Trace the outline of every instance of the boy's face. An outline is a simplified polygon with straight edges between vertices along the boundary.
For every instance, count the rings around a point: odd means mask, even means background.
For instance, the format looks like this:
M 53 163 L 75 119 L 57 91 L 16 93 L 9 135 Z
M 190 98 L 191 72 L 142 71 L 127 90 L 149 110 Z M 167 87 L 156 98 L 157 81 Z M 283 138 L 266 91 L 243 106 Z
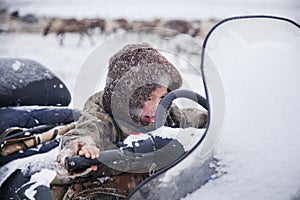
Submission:
M 148 99 L 145 103 L 141 113 L 139 117 L 140 121 L 143 122 L 148 123 L 148 124 L 155 121 L 156 113 L 157 108 L 159 104 L 162 99 L 168 92 L 168 91 L 166 87 L 159 87 L 151 93 Z

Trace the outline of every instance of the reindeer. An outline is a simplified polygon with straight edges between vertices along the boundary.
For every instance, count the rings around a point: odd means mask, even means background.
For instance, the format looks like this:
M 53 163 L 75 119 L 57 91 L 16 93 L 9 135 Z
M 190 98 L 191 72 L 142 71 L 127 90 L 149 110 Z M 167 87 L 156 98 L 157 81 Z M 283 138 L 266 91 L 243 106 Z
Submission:
M 152 29 L 155 28 L 159 24 L 161 20 L 159 19 L 155 19 L 151 21 L 140 20 L 136 20 L 132 22 L 132 28 L 133 32 L 137 32 L 150 33 L 154 30 Z
M 92 32 L 95 29 L 99 29 L 100 34 L 101 33 L 104 33 L 105 29 L 106 23 L 105 19 L 98 18 L 94 18 L 92 19 L 86 19 L 87 23 L 89 20 L 89 28 Z
M 214 18 L 209 18 L 211 19 L 202 20 L 200 24 L 200 28 L 201 30 L 198 34 L 199 37 L 203 38 L 207 37 L 206 36 L 213 26 L 215 26 L 219 21 L 218 19 Z
M 187 34 L 189 34 L 189 31 L 192 30 L 193 27 L 192 26 L 188 21 L 182 20 L 169 20 L 165 22 L 162 26 L 164 28 L 166 28 L 174 30 L 180 33 Z
M 155 27 L 158 28 L 153 30 L 153 33 L 162 37 L 173 37 L 181 33 L 185 34 L 189 34 L 189 30 L 192 28 L 191 24 L 187 21 L 183 20 L 177 20 L 173 19 L 175 20 L 168 20 L 166 21 L 162 20 L 157 23 Z
M 81 43 L 85 34 L 89 39 L 91 44 L 95 44 L 92 37 L 88 30 L 90 26 L 90 21 L 86 20 L 78 20 L 73 18 L 67 19 L 58 19 L 54 18 L 54 19 L 49 20 L 43 31 L 43 35 L 45 36 L 52 32 L 56 33 L 57 37 L 59 37 L 59 44 L 62 45 L 64 40 L 65 33 L 77 33 L 81 35 L 77 44 L 79 46 Z
M 106 34 L 110 34 L 115 33 L 120 30 L 124 30 L 127 31 L 131 29 L 132 28 L 130 24 L 126 19 L 120 18 L 118 19 L 108 20 L 106 21 L 106 25 L 105 30 Z

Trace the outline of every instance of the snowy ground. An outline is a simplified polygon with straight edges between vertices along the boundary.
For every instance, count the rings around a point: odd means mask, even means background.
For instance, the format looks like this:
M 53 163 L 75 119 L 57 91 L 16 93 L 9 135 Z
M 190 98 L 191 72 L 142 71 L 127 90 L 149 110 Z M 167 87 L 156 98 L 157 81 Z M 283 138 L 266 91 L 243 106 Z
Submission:
M 296 98 L 291 102 L 286 99 L 281 100 L 290 103 L 282 108 L 294 111 L 290 119 L 289 129 L 261 126 L 267 130 L 272 130 L 279 135 L 273 135 L 268 131 L 264 132 L 260 131 L 255 132 L 253 127 L 244 134 L 240 134 L 242 125 L 230 129 L 226 128 L 235 123 L 241 123 L 234 113 L 229 112 L 224 129 L 225 133 L 215 147 L 215 154 L 220 161 L 227 174 L 213 181 L 186 197 L 185 200 L 204 199 L 293 199 L 300 199 L 300 162 L 299 153 L 300 133 L 296 128 L 299 119 L 298 115 L 299 107 L 293 107 L 300 99 Z M 61 2 L 57 0 L 44 0 L 42 1 L 16 1 L 14 5 L 10 7 L 11 11 L 18 9 L 24 13 L 36 13 L 40 15 L 55 16 L 85 16 L 125 17 L 133 19 L 146 19 L 158 17 L 170 18 L 177 17 L 192 19 L 197 18 L 206 18 L 210 17 L 223 18 L 231 16 L 250 14 L 266 14 L 283 16 L 300 22 L 300 3 L 295 0 L 283 1 L 279 0 L 255 1 L 239 1 L 229 0 L 223 1 L 191 0 L 189 4 L 185 1 L 142 1 L 131 0 L 125 1 L 90 1 L 89 5 L 85 1 L 73 0 L 70 7 L 70 1 Z M 64 81 L 73 94 L 75 90 L 77 78 L 84 62 L 90 53 L 97 46 L 91 46 L 86 39 L 80 47 L 76 46 L 78 35 L 69 34 L 66 38 L 66 43 L 64 47 L 59 46 L 54 36 L 43 37 L 37 34 L 0 34 L 0 57 L 17 57 L 30 58 L 41 62 Z M 196 82 L 192 70 L 181 69 L 190 82 L 191 88 L 198 89 L 202 92 L 201 88 L 195 86 Z M 216 50 L 211 52 L 211 58 L 216 60 L 216 65 L 228 61 L 226 56 L 218 57 L 218 53 L 224 53 L 222 47 L 220 52 Z M 192 58 L 181 52 L 185 59 L 175 60 L 174 53 L 169 56 L 175 65 L 180 65 L 186 59 L 194 59 L 197 63 L 197 58 Z M 177 53 L 174 49 L 174 43 L 183 46 L 187 46 L 186 40 L 182 41 L 181 37 L 165 48 Z M 239 98 L 229 98 L 239 109 L 244 107 Z M 99 45 L 109 39 L 100 35 L 94 35 L 95 39 Z M 299 70 L 288 74 L 293 81 Z M 296 58 L 299 47 L 290 51 Z M 251 97 L 255 91 L 251 94 L 241 91 L 246 98 Z M 250 52 L 239 51 L 235 58 L 239 57 L 244 53 Z M 231 43 L 230 38 L 223 45 Z M 269 105 L 268 109 L 274 109 L 273 105 Z M 286 130 L 297 130 L 293 132 L 286 132 Z M 148 9 L 140 9 L 146 5 Z M 219 72 L 226 74 L 226 70 Z M 267 104 L 266 99 L 261 100 Z M 59 11 L 58 7 L 65 11 Z M 195 42 L 201 44 L 201 40 Z M 253 82 L 257 81 L 254 76 Z M 247 117 L 257 117 L 252 115 Z M 278 80 L 282 79 L 279 75 Z

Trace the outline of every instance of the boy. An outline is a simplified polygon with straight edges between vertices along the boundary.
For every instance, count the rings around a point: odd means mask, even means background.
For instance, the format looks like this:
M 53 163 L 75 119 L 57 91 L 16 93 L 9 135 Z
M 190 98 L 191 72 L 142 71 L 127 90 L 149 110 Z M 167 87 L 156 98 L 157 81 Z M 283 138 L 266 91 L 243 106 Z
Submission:
M 84 171 L 73 173 L 66 172 L 64 160 L 66 156 L 70 156 L 79 155 L 87 158 L 94 159 L 101 156 L 101 151 L 116 149 L 118 143 L 124 141 L 129 135 L 149 132 L 154 130 L 155 115 L 157 107 L 162 98 L 170 91 L 180 88 L 182 84 L 182 80 L 181 76 L 175 67 L 155 49 L 148 44 L 144 43 L 128 45 L 111 57 L 104 91 L 97 93 L 88 99 L 83 110 L 83 114 L 77 123 L 76 128 L 67 133 L 63 138 L 61 144 L 61 150 L 56 163 L 58 177 L 53 181 L 52 188 L 54 198 L 59 198 L 55 192 L 57 180 L 67 183 L 81 177 L 99 177 L 99 171 L 101 176 L 121 175 L 121 182 L 125 182 L 125 178 L 121 172 L 116 172 L 111 169 L 100 169 L 95 165 Z M 196 109 L 179 109 L 176 105 L 172 105 L 168 110 L 165 126 L 176 128 L 184 128 L 188 127 L 201 128 L 205 127 L 207 120 L 207 116 L 206 112 Z M 133 186 L 127 188 L 127 192 L 135 186 L 139 182 L 143 180 L 147 175 L 143 174 L 137 180 L 133 180 Z M 74 192 L 74 183 L 64 198 L 72 198 L 70 193 Z M 74 193 L 78 194 L 82 188 L 80 189 Z

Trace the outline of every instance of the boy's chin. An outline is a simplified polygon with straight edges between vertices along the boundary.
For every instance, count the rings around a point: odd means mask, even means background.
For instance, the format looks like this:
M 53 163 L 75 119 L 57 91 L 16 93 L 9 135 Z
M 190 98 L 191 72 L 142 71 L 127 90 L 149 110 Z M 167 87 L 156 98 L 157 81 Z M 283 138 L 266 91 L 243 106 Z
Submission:
M 155 123 L 150 121 L 144 120 L 141 119 L 140 121 L 141 125 L 146 126 L 151 125 L 149 124 L 153 124 Z

